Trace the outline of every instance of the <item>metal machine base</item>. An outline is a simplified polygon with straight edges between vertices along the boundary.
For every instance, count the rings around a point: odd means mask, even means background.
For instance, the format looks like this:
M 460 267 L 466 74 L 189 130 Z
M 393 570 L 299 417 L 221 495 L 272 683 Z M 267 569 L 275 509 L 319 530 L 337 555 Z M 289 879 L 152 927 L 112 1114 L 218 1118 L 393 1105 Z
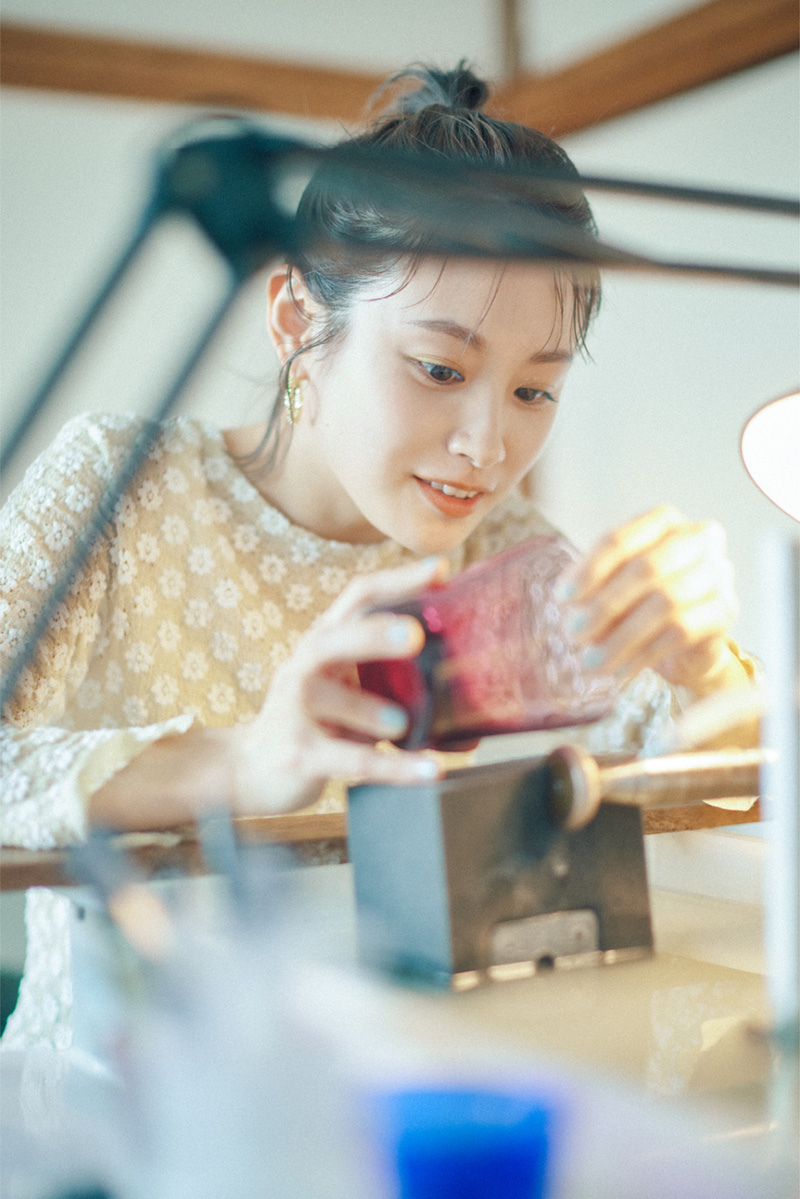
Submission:
M 544 759 L 539 758 L 456 771 L 435 784 L 407 786 L 362 786 L 351 789 L 348 821 L 349 851 L 354 870 L 361 958 L 398 977 L 463 990 L 487 980 L 520 977 L 544 969 L 600 964 L 650 953 L 653 946 L 640 810 L 620 804 L 604 803 L 591 823 L 574 833 L 563 830 L 551 816 L 552 775 Z

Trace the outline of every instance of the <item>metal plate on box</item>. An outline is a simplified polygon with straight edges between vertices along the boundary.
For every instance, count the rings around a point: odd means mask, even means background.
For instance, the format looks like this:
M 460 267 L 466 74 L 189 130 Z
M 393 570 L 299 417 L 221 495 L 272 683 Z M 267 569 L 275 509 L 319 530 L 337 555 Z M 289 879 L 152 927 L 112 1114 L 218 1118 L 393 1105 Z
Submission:
M 498 922 L 492 931 L 491 948 L 491 965 L 502 965 L 521 962 L 548 962 L 552 965 L 559 958 L 596 952 L 599 948 L 599 922 L 596 914 L 591 908 L 571 911 L 559 911 Z

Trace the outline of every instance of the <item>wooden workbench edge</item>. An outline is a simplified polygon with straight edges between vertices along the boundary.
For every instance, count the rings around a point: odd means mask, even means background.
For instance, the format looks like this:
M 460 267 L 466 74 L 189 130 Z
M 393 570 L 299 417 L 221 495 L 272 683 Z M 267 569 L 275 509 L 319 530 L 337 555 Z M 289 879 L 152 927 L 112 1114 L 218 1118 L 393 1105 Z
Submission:
M 234 822 L 240 841 L 246 845 L 271 843 L 288 847 L 301 865 L 347 863 L 347 818 L 344 812 L 236 818 Z M 147 877 L 202 874 L 207 872 L 196 831 L 192 825 L 179 829 L 119 835 L 117 845 L 132 856 Z M 11 847 L 0 850 L 0 891 L 22 890 L 34 886 L 65 886 L 71 882 L 66 870 L 66 851 L 61 849 L 35 851 Z M 647 834 L 719 827 L 759 821 L 760 811 L 758 803 L 747 811 L 733 811 L 703 804 L 649 810 L 644 813 L 644 829 Z

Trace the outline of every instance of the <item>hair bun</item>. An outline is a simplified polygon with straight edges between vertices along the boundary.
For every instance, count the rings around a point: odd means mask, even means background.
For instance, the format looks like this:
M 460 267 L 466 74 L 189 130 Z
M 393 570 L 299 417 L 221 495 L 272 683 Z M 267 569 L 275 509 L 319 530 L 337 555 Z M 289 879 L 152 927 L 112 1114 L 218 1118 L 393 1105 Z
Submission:
M 408 86 L 393 98 L 383 115 L 387 118 L 411 115 L 431 105 L 436 105 L 454 110 L 479 111 L 489 97 L 489 86 L 468 68 L 465 60 L 461 60 L 454 70 L 444 71 L 422 65 L 411 66 L 389 78 L 378 93 L 376 99 L 387 89 L 417 81 L 419 86 L 412 88 Z

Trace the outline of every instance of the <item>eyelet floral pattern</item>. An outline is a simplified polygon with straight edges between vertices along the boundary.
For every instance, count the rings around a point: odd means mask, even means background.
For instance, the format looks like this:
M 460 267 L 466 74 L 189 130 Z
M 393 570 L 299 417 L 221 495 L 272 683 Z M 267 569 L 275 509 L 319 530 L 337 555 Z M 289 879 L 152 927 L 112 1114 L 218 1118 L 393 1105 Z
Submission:
M 151 741 L 192 725 L 228 725 L 253 718 L 260 708 L 274 669 L 289 656 L 298 640 L 355 575 L 400 564 L 412 555 L 391 540 L 368 546 L 326 541 L 292 524 L 260 495 L 226 452 L 219 429 L 180 416 L 163 425 L 140 472 L 51 622 L 0 726 L 2 843 L 39 849 L 71 843 L 84 837 L 86 797 Z M 128 453 L 144 422 L 136 416 L 82 416 L 74 419 L 30 469 L 0 514 L 0 664 L 8 665 L 32 625 L 47 589 L 55 583 L 90 512 Z M 21 1000 L 7 1030 L 14 1043 L 69 1043 L 69 958 L 61 896 L 32 900 L 29 912 L 29 956 Z M 455 570 L 550 527 L 526 500 L 515 493 L 492 513 L 450 559 Z M 669 691 L 651 679 L 639 699 L 630 696 L 617 722 L 593 734 L 614 748 L 637 748 L 645 725 L 669 713 Z M 331 787 L 315 807 L 323 811 L 343 806 L 343 788 Z

